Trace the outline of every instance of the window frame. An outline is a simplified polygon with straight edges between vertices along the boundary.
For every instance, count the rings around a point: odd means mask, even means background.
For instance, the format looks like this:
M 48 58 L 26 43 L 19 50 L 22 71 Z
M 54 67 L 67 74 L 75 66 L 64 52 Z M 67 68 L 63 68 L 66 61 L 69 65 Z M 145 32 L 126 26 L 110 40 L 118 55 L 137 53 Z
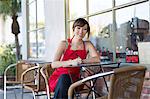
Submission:
M 115 34 L 114 34 L 117 28 L 116 23 L 116 10 L 128 7 L 139 4 L 146 2 L 149 2 L 150 5 L 150 1 L 150 0 L 137 0 L 130 2 L 118 5 L 117 6 L 115 5 L 116 1 L 117 0 L 112 0 L 112 8 L 108 8 L 100 11 L 98 11 L 94 13 L 89 14 L 89 0 L 86 0 L 86 15 L 84 16 L 79 16 L 82 18 L 86 18 L 87 20 L 88 21 L 89 21 L 89 17 L 91 17 L 105 13 L 112 11 L 112 17 L 113 23 L 112 21 L 113 26 L 113 30 L 112 33 L 113 31 L 112 39 L 113 43 L 112 44 L 113 49 L 113 53 L 116 53 L 116 46 L 115 42 L 116 42 Z M 66 0 L 65 3 L 65 14 L 66 18 L 64 19 L 66 19 L 65 28 L 66 28 L 65 30 L 66 34 L 65 36 L 66 40 L 68 38 L 70 38 L 70 33 L 69 35 L 70 29 L 70 23 L 74 21 L 75 21 L 75 17 L 74 19 L 70 19 L 69 14 L 70 14 L 69 9 L 69 0 Z M 113 60 L 116 61 L 116 54 L 113 54 Z M 149 17 L 149 21 L 150 23 L 150 18 Z M 149 28 L 150 27 L 150 24 L 149 24 Z M 149 5 L 149 10 L 150 8 L 150 7 Z M 150 32 L 150 28 L 149 29 Z
M 38 27 L 38 20 L 37 16 L 38 18 L 37 14 L 38 16 L 37 10 L 37 6 L 38 8 L 37 1 L 39 0 L 31 0 L 33 1 L 29 3 L 29 0 L 27 0 L 26 3 L 27 17 L 27 26 L 26 24 L 27 28 L 27 59 L 38 59 L 43 57 L 39 57 L 39 51 L 38 53 L 39 49 L 38 42 L 39 44 L 38 37 L 38 32 L 39 30 L 43 30 L 44 31 L 45 30 L 45 26 L 41 27 Z M 35 2 L 35 11 L 36 9 L 35 16 L 35 20 L 36 20 L 35 24 L 35 28 L 31 30 L 30 30 L 29 13 L 30 7 L 29 7 L 31 3 L 32 3 Z M 32 57 L 32 55 L 30 55 L 30 47 L 31 49 L 30 45 L 31 41 L 30 43 L 30 34 L 31 32 L 35 32 L 36 38 L 36 43 L 35 41 L 36 45 L 36 53 L 35 57 Z M 44 0 L 43 1 L 44 3 Z M 45 25 L 45 22 L 44 23 Z

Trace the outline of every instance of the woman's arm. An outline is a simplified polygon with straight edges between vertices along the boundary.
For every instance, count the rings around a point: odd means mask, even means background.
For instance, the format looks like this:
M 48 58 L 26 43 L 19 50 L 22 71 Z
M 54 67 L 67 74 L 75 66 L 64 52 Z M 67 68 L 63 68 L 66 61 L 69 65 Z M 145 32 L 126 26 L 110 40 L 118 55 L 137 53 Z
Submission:
M 52 63 L 52 68 L 56 68 L 60 67 L 65 64 L 67 64 L 67 62 L 61 62 L 60 60 L 64 53 L 66 49 L 66 45 L 67 47 L 66 42 L 64 39 L 63 41 L 61 41 L 56 51 L 53 62 Z
M 54 61 L 52 63 L 52 68 L 66 67 L 73 66 L 78 66 L 76 65 L 82 63 L 82 60 L 79 58 L 73 60 L 61 61 L 60 61 L 62 57 L 63 56 L 65 51 L 67 47 L 67 41 L 61 41 L 61 42 L 58 47 L 58 48 L 54 57 Z
M 96 49 L 90 41 L 86 41 L 85 43 L 86 49 L 88 53 L 89 56 L 85 59 L 81 61 L 83 62 L 81 63 L 95 63 L 100 62 L 100 57 L 96 50 Z

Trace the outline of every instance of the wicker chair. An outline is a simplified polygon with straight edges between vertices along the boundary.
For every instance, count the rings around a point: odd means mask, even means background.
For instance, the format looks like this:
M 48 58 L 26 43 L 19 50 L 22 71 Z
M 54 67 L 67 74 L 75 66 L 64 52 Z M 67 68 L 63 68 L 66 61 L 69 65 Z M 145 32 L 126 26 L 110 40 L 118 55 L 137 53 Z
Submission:
M 27 63 L 24 61 L 19 61 L 18 63 L 12 64 L 7 67 L 4 72 L 4 99 L 8 98 L 6 97 L 7 95 L 7 89 L 11 89 L 22 88 L 21 83 L 21 74 L 26 70 L 31 67 L 34 67 L 34 64 Z M 7 79 L 11 77 L 11 75 L 9 75 L 9 71 L 13 68 L 15 68 L 16 73 L 15 74 L 15 79 Z M 28 76 L 32 74 L 30 73 L 31 74 L 27 74 L 25 77 L 25 82 L 28 83 L 32 83 L 32 82 L 34 78 L 33 78 L 30 76 Z M 15 99 L 17 97 L 15 93 Z
M 51 68 L 51 64 L 47 65 L 44 65 L 40 70 L 41 73 L 44 79 L 46 88 L 47 95 L 48 99 L 49 99 L 53 98 L 54 94 L 53 92 L 50 92 L 49 88 L 48 79 L 53 72 L 55 70 Z M 83 85 L 85 86 L 78 86 L 80 87 L 76 88 L 76 92 L 75 90 L 76 93 L 76 96 L 79 98 L 81 94 L 87 94 L 85 93 L 89 92 L 89 86 L 92 85 L 93 85 L 93 81 L 90 81 L 85 84 Z M 87 77 L 87 75 L 91 75 L 94 74 L 94 70 L 93 72 L 90 68 L 87 68 L 85 67 L 81 69 L 82 73 L 81 71 L 82 78 Z M 95 96 L 95 93 L 93 93 L 93 96 Z
M 76 87 L 81 85 L 88 81 L 96 79 L 102 77 L 106 76 L 111 75 L 110 81 L 110 85 L 108 94 L 107 96 L 99 97 L 99 99 L 140 99 L 141 92 L 144 79 L 145 71 L 146 71 L 146 67 L 142 66 L 125 66 L 127 67 L 123 67 L 115 69 L 113 71 L 102 73 L 96 74 L 83 79 L 72 84 L 69 88 L 68 93 L 69 99 L 72 99 L 73 97 L 73 92 Z M 96 98 L 98 98 L 97 96 Z
M 53 98 L 54 94 L 53 92 L 50 92 L 49 88 L 48 79 L 53 72 L 54 70 L 55 69 L 51 68 L 51 64 L 47 64 L 49 65 L 45 65 L 40 69 L 41 75 L 42 75 L 44 79 L 44 83 L 46 87 L 45 90 L 46 90 L 47 98 L 49 99 Z
M 36 66 L 30 68 L 23 72 L 21 76 L 22 91 L 22 99 L 23 99 L 23 93 L 25 93 L 24 89 L 31 91 L 33 95 L 33 98 L 36 99 L 36 96 L 46 95 L 46 86 L 44 85 L 46 85 L 43 77 L 40 72 L 40 70 L 43 66 L 47 65 L 46 66 L 48 65 L 49 67 L 49 64 L 43 63 L 39 64 L 41 63 L 37 63 Z M 34 75 L 29 75 L 32 76 L 34 77 L 34 83 L 30 84 L 25 82 L 25 78 L 26 74 L 30 73 L 28 72 L 34 72 Z

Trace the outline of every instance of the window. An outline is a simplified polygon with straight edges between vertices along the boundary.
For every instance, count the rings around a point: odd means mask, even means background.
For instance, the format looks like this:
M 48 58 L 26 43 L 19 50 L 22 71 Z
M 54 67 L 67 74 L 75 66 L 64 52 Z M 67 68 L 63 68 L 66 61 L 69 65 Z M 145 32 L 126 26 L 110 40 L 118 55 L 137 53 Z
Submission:
M 28 0 L 27 6 L 28 10 L 28 26 L 27 24 L 28 28 L 29 42 L 28 46 L 29 44 L 29 56 L 27 57 L 32 58 L 39 58 L 43 57 L 45 49 L 45 39 L 44 26 L 45 22 L 44 19 L 45 21 L 44 16 L 44 0 Z
M 66 13 L 67 23 L 66 25 L 67 29 L 67 33 L 70 33 L 70 35 L 66 35 L 69 37 L 73 35 L 72 30 L 72 24 L 76 18 L 82 17 L 88 20 L 91 28 L 91 32 L 90 39 L 94 44 L 96 47 L 98 51 L 102 51 L 106 49 L 113 53 L 113 59 L 117 61 L 116 57 L 116 53 L 125 53 L 127 47 L 134 51 L 137 51 L 137 46 L 137 42 L 140 42 L 144 40 L 146 35 L 148 35 L 150 30 L 149 27 L 149 23 L 150 19 L 149 18 L 150 13 L 149 8 L 150 8 L 148 0 L 84 0 L 80 1 L 76 0 L 66 0 L 66 11 L 70 11 Z M 83 8 L 82 9 L 80 8 L 79 10 L 79 6 Z M 133 47 L 133 45 L 136 46 L 136 48 Z M 136 40 L 133 39 L 135 36 Z
M 70 0 L 69 3 L 70 17 L 70 19 L 75 18 L 77 17 L 86 15 L 86 0 Z M 82 10 L 81 11 L 81 9 L 82 9 Z
M 89 22 L 91 29 L 91 36 L 98 36 L 104 38 L 102 37 L 107 38 L 110 36 L 109 32 L 110 34 L 109 30 L 110 32 L 110 27 L 108 27 L 112 25 L 112 12 L 108 12 L 110 13 L 106 13 L 99 15 L 94 16 L 89 18 Z
M 108 9 L 112 7 L 112 0 L 107 0 L 107 3 L 106 0 L 89 0 L 89 14 L 95 13 L 103 10 Z
M 136 51 L 138 50 L 137 45 L 137 44 L 139 41 L 143 41 L 144 40 L 144 36 L 146 36 L 148 32 L 149 15 L 148 11 L 149 13 L 149 3 L 147 2 L 143 3 L 142 3 L 135 5 L 134 5 L 124 8 L 117 10 L 116 11 L 116 16 L 117 28 L 117 32 L 116 30 L 118 40 L 117 41 L 117 45 L 116 45 L 118 48 L 121 47 L 120 51 L 124 52 L 126 48 L 127 47 L 132 50 L 136 50 Z M 138 31 L 133 31 L 133 28 L 138 29 Z M 138 24 L 138 27 L 135 26 L 135 24 Z M 143 12 L 147 12 L 148 13 L 143 13 Z M 147 22 L 147 26 L 146 24 Z M 136 39 L 135 37 L 136 35 Z M 144 14 L 141 14 L 142 13 Z M 138 22 L 135 22 L 136 21 Z
M 136 0 L 115 0 L 116 2 L 116 6 L 119 5 L 126 4 L 124 3 L 129 3 L 134 1 L 138 1 Z

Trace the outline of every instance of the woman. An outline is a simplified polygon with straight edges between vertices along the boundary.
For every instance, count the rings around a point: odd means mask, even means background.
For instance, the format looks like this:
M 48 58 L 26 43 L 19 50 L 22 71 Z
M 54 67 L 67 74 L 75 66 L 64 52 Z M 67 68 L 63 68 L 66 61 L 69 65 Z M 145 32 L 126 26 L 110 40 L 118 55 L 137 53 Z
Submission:
M 88 37 L 89 37 L 90 33 L 90 28 L 89 24 L 85 19 L 81 18 L 80 18 L 76 20 L 75 21 L 72 28 L 73 30 L 74 36 L 70 39 L 62 41 L 61 42 L 57 50 L 55 55 L 54 60 L 52 63 L 52 68 L 56 68 L 56 69 L 53 73 L 49 79 L 49 87 L 52 92 L 55 92 L 54 97 L 54 99 L 62 99 L 67 98 L 68 89 L 71 84 L 79 79 L 80 75 L 80 67 L 78 67 L 78 64 L 85 63 L 89 63 L 100 62 L 100 58 L 95 48 L 91 42 L 89 41 L 83 41 L 83 39 L 87 33 Z M 88 57 L 87 59 L 87 55 L 88 53 Z

